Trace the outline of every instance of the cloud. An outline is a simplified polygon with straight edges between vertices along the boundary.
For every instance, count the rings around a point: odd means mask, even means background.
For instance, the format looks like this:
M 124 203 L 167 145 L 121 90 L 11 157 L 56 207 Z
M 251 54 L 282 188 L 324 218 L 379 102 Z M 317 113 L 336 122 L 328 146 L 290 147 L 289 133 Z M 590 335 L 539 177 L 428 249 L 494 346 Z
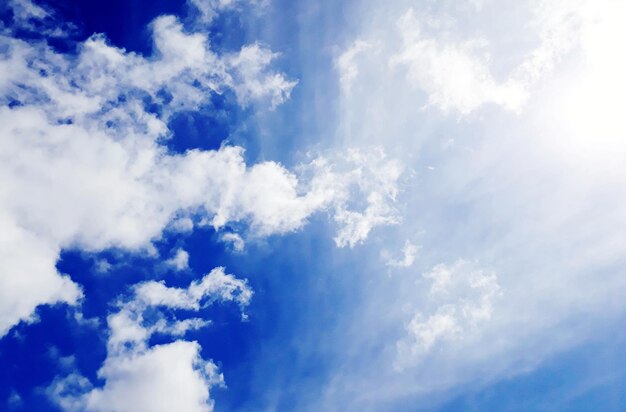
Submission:
M 338 173 L 332 170 L 339 163 L 332 163 L 319 159 L 313 164 L 321 170 L 312 181 L 312 187 L 324 187 L 330 183 L 330 187 L 335 194 L 336 203 L 334 219 L 340 226 L 338 233 L 334 239 L 338 247 L 348 246 L 352 247 L 365 240 L 372 229 L 378 226 L 398 224 L 401 220 L 395 206 L 396 199 L 399 191 L 399 180 L 403 172 L 403 165 L 396 160 L 388 158 L 381 148 L 371 148 L 367 150 L 350 150 L 343 154 L 343 173 Z M 350 197 L 355 190 L 363 196 L 360 200 L 364 205 L 360 210 L 353 207 L 354 200 Z
M 240 1 L 236 0 L 189 0 L 188 3 L 197 9 L 200 14 L 200 21 L 205 23 L 209 23 L 218 15 L 220 11 L 233 7 Z
M 136 300 L 143 306 L 162 306 L 172 308 L 195 310 L 200 310 L 202 300 L 210 298 L 209 303 L 215 300 L 222 301 L 234 301 L 242 307 L 247 306 L 252 295 L 245 282 L 225 273 L 223 268 L 216 268 L 199 281 L 193 281 L 187 289 L 173 288 L 165 286 L 162 282 L 153 281 L 141 283 L 135 287 Z
M 339 73 L 340 85 L 344 90 L 349 91 L 351 85 L 358 75 L 359 71 L 358 63 L 356 65 L 356 60 L 361 54 L 369 52 L 376 52 L 376 47 L 374 43 L 358 39 L 353 44 L 345 50 L 335 59 L 334 64 L 336 69 Z
M 234 89 L 240 101 L 246 103 L 257 100 L 266 96 L 270 96 L 271 107 L 274 108 L 282 103 L 289 98 L 291 90 L 296 86 L 297 81 L 285 79 L 285 76 L 279 73 L 266 73 L 266 67 L 279 55 L 256 43 L 254 44 L 245 46 L 236 54 L 229 56 L 227 60 L 229 64 L 234 70 L 234 83 L 231 85 Z
M 110 332 L 108 344 L 110 353 L 121 353 L 130 347 L 136 350 L 146 349 L 147 339 L 155 333 L 178 336 L 182 336 L 189 330 L 197 329 L 206 326 L 208 322 L 200 318 L 194 318 L 182 320 L 173 320 L 162 314 L 158 316 L 151 312 L 152 322 L 148 325 L 143 313 L 150 308 L 154 308 L 158 311 L 165 308 L 198 311 L 217 302 L 236 302 L 242 310 L 248 305 L 252 295 L 252 290 L 247 286 L 247 282 L 225 273 L 222 267 L 214 269 L 200 280 L 192 281 L 188 288 L 179 288 L 167 287 L 163 282 L 149 281 L 138 284 L 134 288 L 134 298 L 122 304 L 119 311 L 109 316 L 108 321 Z
M 401 259 L 395 259 L 390 256 L 388 251 L 384 251 L 381 256 L 387 259 L 385 263 L 387 266 L 399 268 L 407 268 L 412 266 L 415 261 L 416 256 L 420 248 L 419 246 L 412 244 L 408 239 L 404 245 L 402 249 L 402 255 Z
M 157 345 L 139 354 L 108 359 L 100 371 L 100 376 L 107 380 L 104 388 L 94 390 L 88 394 L 84 402 L 85 411 L 170 411 L 179 409 L 192 412 L 213 411 L 213 403 L 209 397 L 210 387 L 223 385 L 223 376 L 216 372 L 217 368 L 213 362 L 201 360 L 199 353 L 200 347 L 196 342 L 178 341 L 165 345 Z
M 401 247 L 408 237 L 422 246 L 419 259 L 399 276 L 385 277 L 388 259 L 402 262 L 403 255 L 382 255 L 370 244 L 359 272 L 349 282 L 363 288 L 348 314 L 340 313 L 341 333 L 330 334 L 343 363 L 330 369 L 325 395 L 317 407 L 396 409 L 431 406 L 466 392 L 539 367 L 546 360 L 599 335 L 603 328 L 617 328 L 624 313 L 624 214 L 623 207 L 626 182 L 621 164 L 625 154 L 623 105 L 619 103 L 624 89 L 624 55 L 618 44 L 625 31 L 618 22 L 626 16 L 622 1 L 594 2 L 485 2 L 479 10 L 457 2 L 440 2 L 415 6 L 410 13 L 403 2 L 392 7 L 371 1 L 356 5 L 350 21 L 357 28 L 347 39 L 347 54 L 358 40 L 377 45 L 377 53 L 363 53 L 349 62 L 355 69 L 349 88 L 342 87 L 342 71 L 335 72 L 338 89 L 338 145 L 380 145 L 409 169 L 417 171 L 410 190 L 404 190 L 397 201 L 402 205 L 401 222 L 379 244 Z M 505 93 L 509 84 L 524 92 L 519 105 Z M 467 256 L 481 264 L 466 262 L 457 268 L 457 256 Z M 474 271 L 484 283 L 469 284 Z M 461 74 L 448 79 L 458 68 Z
M 175 251 L 174 255 L 164 263 L 178 271 L 184 270 L 188 268 L 189 254 L 184 249 L 180 248 Z
M 38 20 L 43 19 L 49 16 L 49 12 L 39 6 L 35 4 L 30 0 L 10 0 L 9 4 L 13 12 L 13 18 L 19 22 L 26 22 L 31 19 Z
M 395 368 L 401 370 L 417 363 L 437 345 L 462 339 L 478 332 L 482 322 L 488 322 L 492 315 L 495 300 L 503 294 L 494 272 L 471 268 L 464 260 L 459 260 L 450 265 L 440 264 L 421 276 L 432 281 L 429 291 L 429 299 L 437 306 L 428 316 L 420 312 L 415 313 L 406 328 L 409 337 L 398 341 L 397 346 L 398 353 L 395 363 Z
M 0 278 L 0 336 L 4 335 L 17 321 L 31 319 L 34 307 L 40 304 L 63 302 L 74 304 L 83 295 L 80 287 L 72 282 L 67 276 L 61 275 L 56 271 L 55 266 L 60 249 L 53 242 L 49 242 L 22 228 L 11 218 L 0 212 L 0 221 L 3 229 L 0 234 L 0 267 L 2 271 Z
M 94 387 L 92 383 L 76 372 L 56 378 L 46 391 L 50 399 L 66 411 L 171 411 L 179 408 L 188 411 L 212 411 L 214 402 L 210 399 L 210 389 L 216 386 L 224 386 L 224 378 L 213 361 L 201 359 L 198 342 L 181 340 L 149 347 L 148 339 L 154 334 L 176 337 L 184 336 L 187 331 L 207 326 L 209 321 L 199 318 L 178 319 L 169 317 L 167 309 L 181 309 L 197 311 L 214 303 L 234 302 L 244 309 L 249 303 L 253 293 L 246 282 L 224 272 L 224 268 L 216 268 L 198 281 L 194 281 L 186 288 L 171 288 L 161 282 L 149 281 L 135 285 L 133 297 L 120 303 L 119 311 L 108 316 L 109 333 L 107 358 L 98 372 L 98 377 L 104 380 L 104 387 Z M 143 317 L 146 311 L 150 311 L 150 318 Z
M 231 244 L 235 252 L 243 252 L 245 246 L 245 242 L 239 234 L 231 232 L 228 232 L 221 235 L 220 238 L 221 241 L 228 244 Z
M 49 399 L 58 404 L 61 409 L 65 411 L 80 411 L 85 409 L 84 401 L 78 396 L 87 391 L 91 390 L 92 386 L 88 379 L 81 375 L 76 373 L 72 373 L 66 376 L 55 378 L 51 384 L 46 388 L 45 392 Z
M 445 112 L 452 110 L 458 111 L 462 115 L 466 115 L 485 103 L 493 103 L 501 105 L 510 110 L 518 110 L 525 99 L 525 92 L 521 86 L 513 82 L 498 83 L 489 71 L 488 61 L 483 50 L 484 41 L 480 39 L 472 39 L 459 42 L 445 42 L 437 38 L 425 34 L 422 22 L 413 9 L 409 9 L 398 21 L 398 28 L 402 38 L 403 46 L 401 51 L 390 58 L 391 68 L 401 65 L 406 67 L 409 81 L 424 90 L 428 97 L 428 104 L 436 107 Z
M 146 57 L 109 45 L 103 35 L 94 35 L 78 46 L 77 54 L 61 54 L 42 41 L 30 43 L 4 34 L 0 35 L 0 67 L 5 74 L 0 81 L 0 209 L 4 229 L 0 235 L 0 288 L 6 296 L 0 303 L 0 336 L 13 325 L 30 317 L 37 305 L 57 302 L 74 303 L 82 296 L 79 287 L 54 269 L 60 250 L 71 246 L 92 252 L 114 247 L 131 251 L 148 250 L 164 230 L 191 230 L 193 217 L 210 222 L 216 230 L 234 222 L 245 222 L 254 237 L 294 231 L 302 227 L 311 214 L 329 209 L 340 226 L 339 245 L 352 245 L 363 240 L 372 227 L 391 222 L 396 167 L 376 180 L 386 185 L 384 190 L 366 182 L 357 170 L 369 170 L 357 156 L 349 161 L 356 170 L 339 170 L 322 157 L 302 167 L 311 172 L 309 177 L 300 177 L 276 162 L 267 161 L 247 166 L 242 147 L 224 145 L 218 150 L 190 150 L 181 154 L 171 153 L 162 142 L 172 137 L 167 125 L 173 112 L 198 109 L 212 95 L 230 87 L 243 105 L 267 100 L 273 107 L 285 101 L 296 82 L 268 68 L 276 54 L 258 44 L 244 46 L 239 52 L 221 56 L 211 50 L 209 39 L 203 33 L 186 31 L 175 16 L 160 16 L 150 26 L 154 42 L 154 55 Z M 370 197 L 364 210 L 350 208 L 353 186 Z M 175 264 L 182 269 L 184 254 Z
M 256 6 L 261 8 L 267 5 L 268 0 L 188 0 L 188 4 L 195 8 L 199 13 L 198 19 L 201 23 L 206 24 L 211 23 L 219 13 L 231 10 L 235 10 L 239 8 L 243 5 L 250 6 Z
M 359 33 L 357 39 L 341 52 L 335 62 L 343 94 L 350 94 L 361 88 L 353 84 L 359 73 L 369 75 L 378 70 L 380 76 L 391 78 L 403 73 L 408 83 L 423 93 L 426 103 L 418 107 L 434 107 L 447 114 L 457 114 L 464 118 L 487 104 L 497 105 L 507 110 L 518 113 L 523 109 L 533 88 L 568 54 L 581 45 L 585 29 L 595 25 L 607 7 L 614 7 L 610 1 L 598 3 L 581 0 L 548 2 L 530 1 L 519 5 L 529 16 L 523 27 L 527 32 L 523 39 L 533 38 L 532 47 L 525 44 L 518 49 L 501 50 L 499 46 L 500 39 L 489 36 L 490 30 L 464 22 L 483 22 L 487 12 L 505 14 L 496 4 L 480 5 L 470 2 L 451 5 L 443 2 L 438 8 L 424 7 L 406 9 L 402 12 L 386 13 L 385 16 L 399 14 L 393 25 L 394 30 L 377 28 Z M 517 33 L 512 31 L 510 43 L 518 40 Z M 415 93 L 413 100 L 418 101 L 423 97 Z M 389 79 L 380 78 L 380 82 L 388 85 Z

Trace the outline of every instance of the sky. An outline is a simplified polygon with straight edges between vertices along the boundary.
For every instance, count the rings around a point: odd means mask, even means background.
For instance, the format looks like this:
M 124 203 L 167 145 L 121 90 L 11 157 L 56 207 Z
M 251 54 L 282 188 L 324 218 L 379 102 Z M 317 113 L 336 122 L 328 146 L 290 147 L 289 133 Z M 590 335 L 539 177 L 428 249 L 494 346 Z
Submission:
M 0 0 L 0 411 L 626 411 L 626 172 L 626 50 L 626 2 L 619 0 L 397 0 L 389 3 L 370 0 L 174 0 L 138 1 Z

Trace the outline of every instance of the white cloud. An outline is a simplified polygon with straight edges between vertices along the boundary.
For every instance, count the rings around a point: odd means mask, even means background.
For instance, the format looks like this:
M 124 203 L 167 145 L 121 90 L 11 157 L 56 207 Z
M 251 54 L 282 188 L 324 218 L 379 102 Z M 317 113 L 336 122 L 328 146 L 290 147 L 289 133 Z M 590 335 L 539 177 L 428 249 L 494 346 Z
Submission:
M 548 2 L 541 2 L 537 1 L 531 2 L 531 8 L 532 18 L 530 24 L 536 32 L 539 39 L 539 44 L 527 54 L 519 66 L 515 69 L 513 76 L 526 83 L 531 83 L 536 81 L 548 72 L 552 70 L 565 54 L 581 43 L 581 29 L 586 19 L 593 18 L 593 11 L 592 2 L 585 0 L 562 1 L 562 0 Z
M 399 180 L 403 171 L 401 163 L 393 159 L 389 159 L 379 147 L 367 150 L 350 150 L 343 155 L 343 167 L 348 169 L 342 173 L 333 172 L 333 164 L 318 160 L 314 164 L 322 170 L 312 181 L 312 187 L 324 188 L 323 193 L 333 192 L 336 200 L 334 219 L 340 226 L 338 233 L 334 240 L 339 247 L 353 246 L 365 240 L 373 228 L 383 225 L 392 225 L 400 222 L 400 218 L 394 204 L 399 191 Z M 363 196 L 360 200 L 365 206 L 356 210 L 352 205 L 351 193 L 355 190 Z
M 238 234 L 233 232 L 228 232 L 221 235 L 220 238 L 221 241 L 226 243 L 231 244 L 235 252 L 243 252 L 245 246 L 245 242 L 242 237 Z
M 13 18 L 19 22 L 26 22 L 31 19 L 39 20 L 49 16 L 49 12 L 48 12 L 41 7 L 35 4 L 30 0 L 9 0 L 9 4 L 13 12 Z
M 389 252 L 385 251 L 382 255 L 386 260 L 385 264 L 390 267 L 407 268 L 412 266 L 415 261 L 416 256 L 420 248 L 419 246 L 412 244 L 408 239 L 404 245 L 402 249 L 402 255 L 401 259 L 395 259 L 390 256 Z
M 180 410 L 204 412 L 213 410 L 213 401 L 209 398 L 210 390 L 214 385 L 223 385 L 223 376 L 217 372 L 215 364 L 201 359 L 199 353 L 200 347 L 196 342 L 176 341 L 169 344 L 155 346 L 141 353 L 108 358 L 98 374 L 107 381 L 103 389 L 95 389 L 88 393 L 83 401 L 84 409 L 88 411 L 151 412 Z
M 214 402 L 210 397 L 211 388 L 224 385 L 223 377 L 213 362 L 202 360 L 198 343 L 178 340 L 169 344 L 158 345 L 142 351 L 108 357 L 99 372 L 99 376 L 106 381 L 104 388 L 94 388 L 87 379 L 76 373 L 60 378 L 56 378 L 46 391 L 47 395 L 64 411 L 122 412 L 151 412 L 181 410 L 193 412 L 208 412 L 213 410 Z
M 169 411 L 181 409 L 187 411 L 212 411 L 214 402 L 210 399 L 210 390 L 215 386 L 224 386 L 224 378 L 214 363 L 201 358 L 199 343 L 190 341 L 176 340 L 170 343 L 148 347 L 148 339 L 155 333 L 176 337 L 183 336 L 189 330 L 205 327 L 211 322 L 198 318 L 189 318 L 181 320 L 168 318 L 158 310 L 165 308 L 197 311 L 215 302 L 235 302 L 243 309 L 249 304 L 252 293 L 246 282 L 224 272 L 223 268 L 216 268 L 199 281 L 193 281 L 188 288 L 170 288 L 161 282 L 149 281 L 135 285 L 133 298 L 120 304 L 119 311 L 107 317 L 110 331 L 107 357 L 97 375 L 106 382 L 103 387 L 93 387 L 92 383 L 77 373 L 71 373 L 64 377 L 57 377 L 47 389 L 47 395 L 63 409 L 69 411 Z M 156 309 L 157 320 L 148 322 L 143 315 L 148 308 Z
M 290 97 L 291 90 L 296 86 L 297 81 L 289 80 L 283 75 L 279 73 L 270 73 L 266 72 L 266 67 L 279 55 L 256 43 L 251 45 L 245 46 L 236 54 L 231 56 L 227 59 L 229 66 L 234 69 L 233 76 L 234 81 L 231 85 L 235 90 L 240 101 L 244 103 L 257 100 L 266 96 L 270 97 L 272 109 L 281 104 Z
M 173 268 L 178 271 L 184 270 L 188 268 L 189 254 L 184 249 L 180 248 L 176 250 L 174 255 L 164 263 Z
M 379 76 L 396 77 L 398 73 L 405 73 L 409 83 L 424 93 L 426 102 L 422 107 L 434 107 L 446 113 L 458 113 L 464 118 L 486 104 L 494 104 L 517 113 L 521 111 L 534 87 L 570 52 L 580 46 L 585 29 L 598 23 L 604 10 L 611 7 L 618 8 L 613 0 L 599 2 L 576 0 L 547 2 L 531 1 L 515 6 L 526 10 L 530 17 L 523 27 L 527 32 L 523 39 L 525 50 L 501 50 L 496 47 L 501 39 L 489 38 L 487 26 L 472 27 L 472 22 L 481 22 L 503 12 L 496 3 L 485 5 L 468 3 L 441 4 L 439 8 L 422 7 L 405 9 L 394 23 L 395 30 L 372 28 L 371 32 L 360 33 L 358 38 L 338 56 L 335 62 L 343 95 L 353 93 L 353 85 L 359 72 L 372 73 L 372 69 L 379 71 Z M 372 87 L 371 79 L 364 78 L 362 83 Z M 518 33 L 512 32 L 510 43 L 517 39 Z M 389 85 L 387 79 L 380 78 L 379 83 Z M 421 96 L 415 93 L 413 101 L 419 101 Z
M 0 212 L 0 220 L 2 228 L 0 232 L 0 336 L 4 335 L 19 319 L 26 320 L 30 318 L 35 307 L 40 304 L 62 302 L 73 304 L 82 296 L 81 289 L 67 277 L 58 273 L 55 268 L 56 261 L 58 257 L 59 249 L 53 242 L 49 242 L 22 228 L 12 219 Z
M 211 23 L 218 14 L 222 12 L 239 8 L 244 4 L 247 6 L 253 6 L 262 7 L 266 6 L 268 0 L 188 0 L 188 2 L 191 6 L 196 8 L 199 13 L 199 21 L 205 24 Z
M 347 329 L 333 336 L 346 362 L 335 369 L 320 407 L 341 405 L 345 408 L 391 408 L 408 403 L 428 408 L 438 401 L 538 367 L 543 361 L 593 337 L 606 328 L 618 327 L 625 312 L 624 293 L 625 196 L 626 181 L 622 163 L 626 153 L 624 113 L 625 55 L 619 43 L 624 36 L 625 5 L 619 1 L 528 1 L 485 2 L 480 10 L 469 10 L 460 2 L 437 2 L 415 6 L 408 28 L 394 25 L 407 12 L 405 3 L 391 6 L 369 1 L 355 8 L 353 39 L 375 40 L 380 52 L 360 55 L 356 62 L 358 71 L 348 90 L 340 88 L 338 140 L 354 145 L 379 144 L 417 172 L 414 189 L 402 191 L 403 221 L 381 245 L 400 244 L 410 237 L 421 244 L 419 263 L 453 262 L 457 256 L 471 256 L 497 273 L 496 283 L 506 294 L 501 300 L 491 293 L 489 276 L 471 286 L 467 277 L 474 270 L 468 262 L 460 269 L 449 263 L 429 272 L 417 282 L 407 276 L 380 277 L 380 255 L 366 261 L 354 283 L 366 277 L 362 301 L 341 320 Z M 514 115 L 494 107 L 498 102 L 489 91 L 506 84 L 518 84 L 526 98 Z M 468 89 L 443 80 L 448 72 L 434 69 L 441 62 L 464 71 L 458 81 L 469 80 Z M 404 44 L 401 35 L 416 27 L 420 29 Z M 420 70 L 420 77 L 410 80 L 411 65 Z M 390 68 L 390 56 L 407 59 Z M 401 54 L 415 46 L 422 54 Z M 403 256 L 383 255 L 382 264 L 390 256 L 401 262 Z M 426 101 L 436 110 L 420 110 Z M 476 91 L 465 100 L 464 90 Z M 454 281 L 465 277 L 463 288 Z
M 224 146 L 217 150 L 190 150 L 183 154 L 172 154 L 160 143 L 169 136 L 167 118 L 176 111 L 197 109 L 213 92 L 232 87 L 242 104 L 267 100 L 274 106 L 286 100 L 295 83 L 268 67 L 277 54 L 257 44 L 245 46 L 237 53 L 221 57 L 212 51 L 206 35 L 186 31 L 174 16 L 160 16 L 151 25 L 154 42 L 154 55 L 145 57 L 108 45 L 104 36 L 94 35 L 79 46 L 77 56 L 59 54 L 43 42 L 31 44 L 0 34 L 0 67 L 3 73 L 0 84 L 0 152 L 0 218 L 5 229 L 0 236 L 0 293 L 7 294 L 0 304 L 0 335 L 20 320 L 28 319 L 38 304 L 61 302 L 75 303 L 81 295 L 78 286 L 56 272 L 55 265 L 60 250 L 71 246 L 94 252 L 115 246 L 133 251 L 152 250 L 151 241 L 160 237 L 164 229 L 189 230 L 194 224 L 188 217 L 196 212 L 218 229 L 235 220 L 245 222 L 256 237 L 300 229 L 312 213 L 330 209 L 341 226 L 340 246 L 362 241 L 373 226 L 390 222 L 396 174 L 384 175 L 384 190 L 366 182 L 351 170 L 337 172 L 328 161 L 319 159 L 304 167 L 314 172 L 303 179 L 271 160 L 247 167 L 240 147 Z M 364 211 L 349 209 L 352 184 L 371 198 Z M 162 109 L 157 113 L 145 110 L 146 97 Z M 182 269 L 185 255 L 173 262 Z M 356 170 L 364 166 L 353 158 L 352 165 Z M 12 100 L 21 103 L 15 107 L 7 107 Z
M 122 304 L 119 311 L 109 316 L 108 321 L 110 332 L 108 344 L 110 353 L 119 353 L 130 347 L 134 350 L 142 350 L 146 348 L 146 341 L 152 334 L 157 333 L 178 336 L 184 335 L 186 331 L 200 328 L 208 325 L 208 321 L 198 318 L 187 319 L 180 321 L 161 316 L 149 326 L 143 316 L 144 311 L 148 308 L 160 309 L 165 308 L 197 311 L 216 302 L 236 302 L 242 310 L 248 305 L 252 295 L 252 290 L 247 286 L 247 282 L 225 273 L 223 268 L 219 267 L 214 269 L 200 280 L 192 281 L 188 288 L 175 288 L 166 286 L 163 282 L 151 281 L 140 283 L 134 287 L 134 298 Z
M 379 150 L 350 150 L 345 153 L 317 157 L 308 163 L 299 164 L 297 176 L 275 162 L 266 162 L 255 165 L 247 170 L 239 170 L 233 183 L 225 182 L 219 185 L 224 188 L 218 204 L 206 206 L 209 210 L 216 210 L 212 223 L 217 229 L 230 221 L 248 220 L 255 235 L 265 236 L 274 233 L 284 233 L 301 228 L 309 216 L 317 211 L 328 210 L 339 227 L 335 240 L 338 246 L 353 246 L 366 238 L 372 228 L 381 225 L 398 223 L 398 219 L 394 205 L 398 189 L 398 181 L 402 172 L 402 166 Z M 222 173 L 222 178 L 229 175 Z
M 359 39 L 355 41 L 334 60 L 335 67 L 339 73 L 340 85 L 344 90 L 349 91 L 351 85 L 358 75 L 359 71 L 358 65 L 356 62 L 360 54 L 368 52 L 376 52 L 376 47 L 374 43 Z
M 484 51 L 485 41 L 481 39 L 473 39 L 460 42 L 443 41 L 436 37 L 425 34 L 422 21 L 416 15 L 413 9 L 409 9 L 399 20 L 398 26 L 403 42 L 402 50 L 390 59 L 391 67 L 401 65 L 406 66 L 409 81 L 424 90 L 428 97 L 428 104 L 445 111 L 455 110 L 464 116 L 486 103 L 493 103 L 501 105 L 510 110 L 517 110 L 526 98 L 524 89 L 515 82 L 498 83 L 490 73 L 488 61 Z
M 477 269 L 473 269 L 466 261 L 460 260 L 450 265 L 440 264 L 422 275 L 426 279 L 431 280 L 432 284 L 429 290 L 429 298 L 436 308 L 428 316 L 420 312 L 415 313 L 406 328 L 408 336 L 397 343 L 397 357 L 395 361 L 395 367 L 399 370 L 415 365 L 439 343 L 453 342 L 479 332 L 479 326 L 491 318 L 494 302 L 502 293 L 494 272 Z
M 162 306 L 174 308 L 197 310 L 202 306 L 201 303 L 206 297 L 212 300 L 227 301 L 234 301 L 243 307 L 249 303 L 252 293 L 247 287 L 245 282 L 237 279 L 231 275 L 225 273 L 223 268 L 217 268 L 198 281 L 193 281 L 187 289 L 173 288 L 165 286 L 164 283 L 155 281 L 145 282 L 137 285 L 135 289 L 137 301 L 146 306 Z
M 210 23 L 218 14 L 221 9 L 225 9 L 232 6 L 238 2 L 237 0 L 189 0 L 188 3 L 197 9 L 200 14 L 200 20 L 205 23 Z
M 107 273 L 113 266 L 108 260 L 104 259 L 98 259 L 94 264 L 94 268 L 97 273 Z
M 84 401 L 78 396 L 92 389 L 91 382 L 83 376 L 77 373 L 70 373 L 69 375 L 55 378 L 51 384 L 46 389 L 46 395 L 60 407 L 63 411 L 81 411 L 85 410 L 85 406 Z
M 194 227 L 194 223 L 192 219 L 188 217 L 181 217 L 171 221 L 167 228 L 169 230 L 180 233 L 184 233 L 191 232 Z

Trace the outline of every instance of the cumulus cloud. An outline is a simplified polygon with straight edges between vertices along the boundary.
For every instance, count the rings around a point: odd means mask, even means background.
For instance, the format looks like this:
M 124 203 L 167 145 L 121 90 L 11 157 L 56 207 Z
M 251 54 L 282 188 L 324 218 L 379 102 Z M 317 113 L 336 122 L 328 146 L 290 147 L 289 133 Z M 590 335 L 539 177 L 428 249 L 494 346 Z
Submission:
M 157 345 L 141 353 L 125 357 L 108 358 L 100 372 L 100 376 L 107 380 L 104 389 L 96 389 L 89 393 L 83 401 L 85 411 L 166 411 L 179 410 L 204 412 L 213 410 L 213 403 L 209 396 L 210 387 L 223 385 L 223 376 L 217 372 L 216 364 L 202 360 L 199 355 L 200 347 L 196 342 L 178 341 L 165 345 Z
M 189 254 L 184 249 L 180 248 L 175 251 L 174 255 L 164 263 L 169 266 L 173 268 L 178 271 L 184 270 L 188 268 Z
M 180 409 L 187 411 L 213 411 L 213 402 L 210 397 L 211 387 L 224 386 L 224 378 L 213 361 L 201 359 L 199 343 L 191 341 L 179 340 L 150 347 L 147 340 L 155 333 L 177 337 L 183 336 L 189 330 L 204 327 L 210 323 L 202 318 L 179 319 L 168 317 L 163 309 L 181 309 L 197 311 L 217 302 L 234 302 L 244 309 L 252 298 L 252 290 L 247 286 L 247 282 L 225 273 L 223 268 L 216 268 L 198 281 L 194 281 L 186 288 L 171 288 L 161 282 L 151 281 L 141 283 L 135 286 L 133 296 L 120 304 L 119 310 L 108 317 L 109 334 L 107 358 L 97 375 L 105 381 L 103 387 L 96 387 L 88 380 L 76 372 L 56 378 L 46 390 L 47 395 L 62 408 L 68 411 L 170 411 Z M 150 309 L 150 319 L 144 317 L 144 313 Z
M 220 238 L 221 241 L 228 244 L 231 244 L 234 251 L 237 252 L 243 252 L 245 246 L 245 242 L 239 234 L 231 232 L 228 232 L 221 235 Z
M 198 109 L 211 95 L 230 87 L 243 105 L 267 100 L 273 107 L 285 101 L 296 82 L 268 68 L 276 54 L 257 44 L 244 46 L 239 52 L 221 56 L 212 51 L 206 34 L 186 31 L 175 16 L 161 16 L 151 23 L 154 55 L 146 57 L 110 45 L 102 34 L 89 37 L 73 55 L 59 53 L 42 41 L 31 43 L 12 37 L 10 31 L 0 34 L 0 69 L 5 75 L 0 80 L 0 218 L 5 229 L 0 236 L 1 251 L 0 288 L 7 297 L 0 302 L 0 334 L 4 334 L 14 324 L 29 317 L 38 304 L 61 302 L 74 303 L 82 296 L 79 287 L 56 271 L 55 262 L 62 248 L 77 247 L 91 252 L 116 247 L 134 251 L 151 249 L 151 241 L 160 237 L 164 230 L 184 231 L 193 229 L 192 216 L 199 216 L 219 229 L 231 222 L 244 221 L 256 237 L 300 229 L 312 213 L 330 209 L 340 225 L 340 245 L 352 245 L 364 238 L 373 226 L 389 223 L 396 173 L 386 174 L 384 190 L 365 183 L 359 172 L 339 171 L 323 158 L 311 163 L 312 176 L 302 179 L 276 162 L 269 161 L 247 166 L 242 147 L 224 145 L 218 150 L 190 150 L 180 155 L 169 152 L 162 142 L 172 136 L 166 122 L 177 111 Z M 371 198 L 364 211 L 350 209 L 350 191 L 355 185 Z M 184 267 L 184 253 L 171 262 L 179 269 Z M 352 167 L 362 168 L 356 158 Z
M 279 55 L 258 44 L 244 46 L 237 54 L 229 56 L 228 61 L 229 65 L 234 69 L 233 76 L 233 87 L 240 101 L 246 103 L 257 100 L 266 96 L 270 96 L 271 107 L 275 108 L 289 98 L 290 92 L 296 86 L 297 81 L 289 80 L 283 75 L 279 73 L 271 73 L 266 72 L 266 67 Z
M 30 319 L 33 313 L 33 309 L 39 304 L 63 302 L 73 304 L 83 295 L 79 286 L 75 284 L 66 276 L 60 274 L 56 271 L 55 266 L 60 250 L 53 242 L 47 241 L 20 227 L 15 220 L 0 213 L 3 229 L 0 234 L 0 266 L 2 271 L 0 279 L 0 336 L 4 335 L 17 321 Z

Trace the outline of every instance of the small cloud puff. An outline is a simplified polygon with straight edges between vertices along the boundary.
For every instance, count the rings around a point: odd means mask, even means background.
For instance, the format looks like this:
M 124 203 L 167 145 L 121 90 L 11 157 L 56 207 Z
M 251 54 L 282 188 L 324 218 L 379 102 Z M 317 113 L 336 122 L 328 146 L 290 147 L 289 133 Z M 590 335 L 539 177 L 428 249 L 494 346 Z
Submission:
M 221 235 L 220 238 L 221 241 L 227 244 L 230 244 L 235 252 L 243 252 L 245 246 L 245 242 L 242 237 L 238 234 L 233 232 L 228 232 Z
M 189 256 L 188 252 L 181 248 L 175 250 L 175 254 L 169 259 L 165 261 L 166 265 L 178 271 L 182 271 L 188 268 Z
M 404 245 L 401 251 L 403 256 L 399 259 L 393 259 L 388 251 L 383 251 L 381 254 L 382 257 L 386 259 L 385 265 L 397 268 L 407 268 L 413 265 L 418 251 L 419 251 L 420 247 L 411 243 L 408 239 Z

